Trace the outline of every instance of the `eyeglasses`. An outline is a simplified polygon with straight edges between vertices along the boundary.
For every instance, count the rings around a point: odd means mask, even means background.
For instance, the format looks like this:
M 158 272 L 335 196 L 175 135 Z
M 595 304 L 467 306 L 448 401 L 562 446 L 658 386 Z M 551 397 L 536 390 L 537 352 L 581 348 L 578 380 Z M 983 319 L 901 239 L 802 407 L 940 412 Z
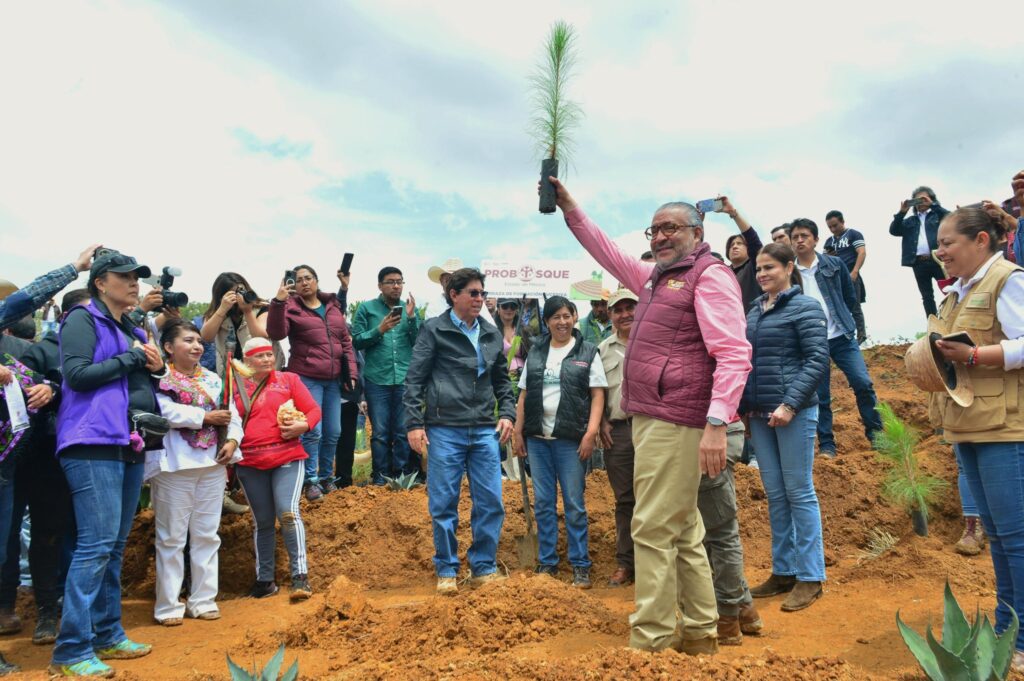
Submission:
M 663 223 L 656 225 L 652 225 L 643 232 L 648 240 L 653 240 L 660 232 L 664 237 L 669 238 L 682 229 L 693 228 L 693 225 L 680 225 L 672 223 Z
M 791 241 L 797 241 L 810 240 L 814 237 L 809 233 L 791 233 L 790 237 Z
M 304 277 L 299 277 L 295 279 L 296 283 L 304 283 L 311 282 L 315 281 L 315 278 L 311 276 L 306 276 Z
M 387 280 L 381 281 L 382 285 L 389 286 L 400 286 L 404 285 L 404 280 L 400 279 L 390 279 L 392 280 Z
M 474 299 L 479 298 L 486 298 L 488 294 L 487 290 L 474 289 L 472 290 L 465 290 L 464 292 Z

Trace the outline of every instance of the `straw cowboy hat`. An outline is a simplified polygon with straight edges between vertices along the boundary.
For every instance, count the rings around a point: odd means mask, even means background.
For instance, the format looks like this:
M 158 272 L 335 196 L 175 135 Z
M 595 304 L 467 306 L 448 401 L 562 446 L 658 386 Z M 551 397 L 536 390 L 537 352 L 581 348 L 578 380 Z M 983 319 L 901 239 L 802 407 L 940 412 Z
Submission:
M 441 276 L 444 274 L 451 274 L 458 270 L 463 268 L 462 260 L 458 258 L 449 258 L 440 266 L 432 266 L 428 271 L 428 278 L 435 283 L 440 283 Z
M 935 341 L 942 338 L 936 317 L 930 315 L 927 333 L 910 346 L 905 356 L 905 364 L 912 382 L 919 388 L 928 392 L 948 392 L 949 396 L 960 406 L 967 407 L 973 403 L 974 392 L 966 366 L 960 363 L 947 362 L 935 345 Z
M 18 290 L 18 287 L 11 282 L 5 279 L 0 279 L 0 300 L 4 299 L 14 292 Z

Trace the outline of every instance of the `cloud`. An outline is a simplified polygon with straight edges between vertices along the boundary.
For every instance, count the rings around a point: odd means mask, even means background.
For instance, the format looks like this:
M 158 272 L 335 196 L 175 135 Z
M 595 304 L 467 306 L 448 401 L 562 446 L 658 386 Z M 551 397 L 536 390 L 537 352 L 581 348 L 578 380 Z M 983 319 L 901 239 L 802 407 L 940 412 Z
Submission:
M 232 132 L 245 150 L 255 154 L 267 154 L 278 159 L 292 158 L 297 159 L 303 159 L 309 156 L 313 146 L 311 142 L 293 142 L 282 136 L 273 140 L 264 140 L 248 130 L 238 128 Z

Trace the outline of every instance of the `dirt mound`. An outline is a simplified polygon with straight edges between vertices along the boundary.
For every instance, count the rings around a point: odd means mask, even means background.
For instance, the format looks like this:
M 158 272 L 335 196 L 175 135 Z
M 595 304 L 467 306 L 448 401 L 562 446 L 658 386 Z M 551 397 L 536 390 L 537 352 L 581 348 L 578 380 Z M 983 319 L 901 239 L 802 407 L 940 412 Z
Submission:
M 338 578 L 325 595 L 317 616 L 289 627 L 274 636 L 291 647 L 345 650 L 351 663 L 371 659 L 376 663 L 393 663 L 407 661 L 410 650 L 415 650 L 418 658 L 441 656 L 450 659 L 495 654 L 526 644 L 547 640 L 567 632 L 578 634 L 611 634 L 624 637 L 628 635 L 628 624 L 598 600 L 550 577 L 518 575 L 471 591 L 464 585 L 461 592 L 453 597 L 433 596 L 380 608 L 367 605 L 356 586 L 343 577 Z
M 432 659 L 393 663 L 374 661 L 329 677 L 333 681 L 350 681 L 354 679 L 433 678 L 443 681 L 459 679 L 507 679 L 511 681 L 574 681 L 579 679 L 609 681 L 624 679 L 648 680 L 677 678 L 724 681 L 855 681 L 871 681 L 882 678 L 867 674 L 836 658 L 802 658 L 777 655 L 769 650 L 764 657 L 743 657 L 730 660 L 703 657 L 693 658 L 671 651 L 652 654 L 615 646 L 587 654 L 556 660 L 523 660 L 513 654 L 502 654 L 491 657 L 442 662 Z

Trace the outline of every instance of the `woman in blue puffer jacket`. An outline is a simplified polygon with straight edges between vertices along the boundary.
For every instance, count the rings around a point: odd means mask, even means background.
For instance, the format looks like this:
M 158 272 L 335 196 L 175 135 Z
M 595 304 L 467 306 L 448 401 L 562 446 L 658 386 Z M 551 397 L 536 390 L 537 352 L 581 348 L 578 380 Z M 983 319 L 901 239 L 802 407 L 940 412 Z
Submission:
M 816 388 L 829 369 L 827 324 L 824 312 L 817 300 L 802 293 L 800 275 L 795 266 L 795 252 L 786 245 L 770 244 L 762 249 L 756 260 L 757 281 L 765 293 L 754 301 L 747 317 L 747 337 L 752 346 L 752 367 L 741 403 L 741 410 L 749 419 L 749 425 L 767 498 L 772 539 L 772 575 L 762 584 L 750 590 L 754 598 L 789 593 L 781 607 L 785 612 L 806 608 L 821 596 L 825 575 L 820 510 L 813 483 L 812 470 L 818 409 Z

